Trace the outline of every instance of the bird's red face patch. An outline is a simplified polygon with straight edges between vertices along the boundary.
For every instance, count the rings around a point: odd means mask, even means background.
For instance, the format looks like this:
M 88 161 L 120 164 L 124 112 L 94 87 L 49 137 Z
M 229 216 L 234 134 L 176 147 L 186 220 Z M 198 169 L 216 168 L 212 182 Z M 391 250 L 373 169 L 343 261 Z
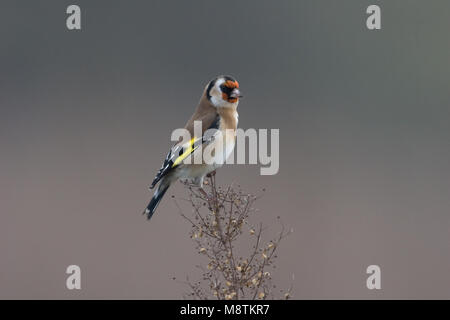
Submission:
M 224 83 L 225 85 L 226 86 L 231 89 L 238 88 L 239 88 L 239 83 L 236 81 L 228 80 Z
M 222 85 L 228 89 L 229 90 L 225 90 L 225 92 L 222 92 L 222 98 L 226 101 L 233 103 L 237 102 L 238 98 L 233 97 L 229 97 L 229 92 L 233 91 L 233 89 L 238 89 L 239 87 L 239 83 L 236 81 L 228 80 Z

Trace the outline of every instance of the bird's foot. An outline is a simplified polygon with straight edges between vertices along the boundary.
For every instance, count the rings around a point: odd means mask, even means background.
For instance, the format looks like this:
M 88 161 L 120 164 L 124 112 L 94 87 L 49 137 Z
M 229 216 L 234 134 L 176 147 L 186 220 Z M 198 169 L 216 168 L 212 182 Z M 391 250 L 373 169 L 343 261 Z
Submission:
M 216 170 L 215 170 L 211 172 L 206 175 L 208 178 L 214 177 L 216 174 Z

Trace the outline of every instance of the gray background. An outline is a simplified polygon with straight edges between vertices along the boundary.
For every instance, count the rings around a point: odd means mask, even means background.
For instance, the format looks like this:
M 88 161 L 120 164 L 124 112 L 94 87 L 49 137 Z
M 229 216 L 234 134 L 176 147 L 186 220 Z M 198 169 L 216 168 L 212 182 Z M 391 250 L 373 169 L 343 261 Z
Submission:
M 287 288 L 294 273 L 294 298 L 450 298 L 450 216 L 449 88 L 450 54 L 450 3 L 446 1 L 107 1 L 76 1 L 82 8 L 82 31 L 68 31 L 65 25 L 67 1 L 1 1 L 0 12 L 0 298 L 181 298 L 186 288 L 170 278 L 196 274 L 194 265 L 200 261 L 187 235 L 190 226 L 179 216 L 170 195 L 182 197 L 187 194 L 180 184 L 172 188 L 150 223 L 141 214 L 151 194 L 146 190 L 168 149 L 171 130 L 183 126 L 192 112 L 206 83 L 218 73 L 236 76 L 246 97 L 239 106 L 241 128 L 280 128 L 280 174 L 273 176 L 259 176 L 259 166 L 228 166 L 219 171 L 218 179 L 223 185 L 235 181 L 251 193 L 266 187 L 266 195 L 258 202 L 259 218 L 276 231 L 275 215 L 296 231 L 282 245 L 278 267 L 273 274 L 281 288 Z M 366 7 L 374 2 L 382 7 L 382 30 L 373 32 L 365 29 Z M 77 263 L 82 269 L 82 291 L 70 291 L 65 288 L 66 266 Z M 367 291 L 365 268 L 372 263 L 382 268 L 382 290 Z

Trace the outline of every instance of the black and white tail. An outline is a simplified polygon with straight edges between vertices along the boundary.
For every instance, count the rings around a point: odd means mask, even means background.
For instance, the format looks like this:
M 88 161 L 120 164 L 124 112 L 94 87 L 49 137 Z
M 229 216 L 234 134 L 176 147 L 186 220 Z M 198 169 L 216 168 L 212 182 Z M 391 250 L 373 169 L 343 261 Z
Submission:
M 164 195 L 168 189 L 170 185 L 170 183 L 164 183 L 167 182 L 163 180 L 158 187 L 153 196 L 151 200 L 143 213 L 147 215 L 147 219 L 150 220 L 155 211 Z

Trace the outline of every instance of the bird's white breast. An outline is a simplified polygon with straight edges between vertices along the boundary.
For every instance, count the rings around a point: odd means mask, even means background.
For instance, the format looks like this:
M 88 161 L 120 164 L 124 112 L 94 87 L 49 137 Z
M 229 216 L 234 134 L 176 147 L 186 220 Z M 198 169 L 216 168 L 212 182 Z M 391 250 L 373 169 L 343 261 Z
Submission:
M 227 131 L 222 131 L 222 134 L 217 138 L 216 142 L 216 146 L 218 146 L 215 150 L 214 165 L 213 163 L 214 168 L 221 167 L 226 161 L 232 153 L 235 146 L 235 130 L 229 130 Z
M 225 153 L 224 162 L 227 160 L 233 151 L 235 146 L 235 131 L 232 132 L 234 133 L 230 133 L 226 135 L 226 142 Z

